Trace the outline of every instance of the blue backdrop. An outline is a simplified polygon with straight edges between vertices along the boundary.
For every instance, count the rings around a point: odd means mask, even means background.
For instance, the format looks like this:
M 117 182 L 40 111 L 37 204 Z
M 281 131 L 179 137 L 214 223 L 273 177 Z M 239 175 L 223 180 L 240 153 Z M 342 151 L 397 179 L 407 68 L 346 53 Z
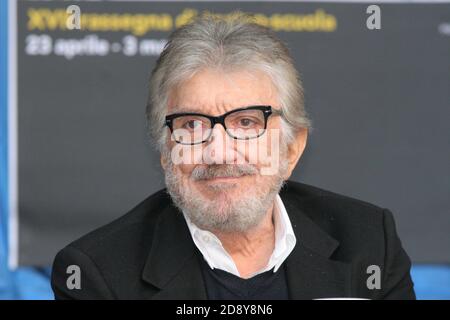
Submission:
M 8 0 L 1 0 L 0 3 L 0 299 L 52 299 L 53 295 L 50 288 L 48 278 L 49 280 L 50 269 L 19 268 L 17 271 L 9 271 L 7 263 L 7 251 L 8 201 L 7 184 L 8 180 L 7 171 L 7 98 L 7 71 L 8 61 L 7 57 L 8 47 L 8 18 L 7 14 L 8 10 Z

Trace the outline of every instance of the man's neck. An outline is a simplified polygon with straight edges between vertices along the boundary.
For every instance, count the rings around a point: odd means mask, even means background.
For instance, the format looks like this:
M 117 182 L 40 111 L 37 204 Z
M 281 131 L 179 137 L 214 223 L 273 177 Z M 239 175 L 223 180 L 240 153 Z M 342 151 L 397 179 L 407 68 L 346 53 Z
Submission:
M 274 209 L 274 205 L 272 205 L 267 212 L 262 222 L 256 227 L 244 233 L 233 233 L 213 232 L 220 240 L 224 248 L 231 257 L 235 263 L 242 278 L 246 278 L 258 271 L 266 266 L 271 256 L 275 246 L 275 228 L 273 220 Z

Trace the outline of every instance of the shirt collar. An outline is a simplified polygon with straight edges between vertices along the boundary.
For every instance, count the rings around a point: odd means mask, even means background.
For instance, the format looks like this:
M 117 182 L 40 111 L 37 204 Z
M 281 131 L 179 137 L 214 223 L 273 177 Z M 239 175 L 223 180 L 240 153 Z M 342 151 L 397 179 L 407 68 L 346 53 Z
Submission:
M 272 254 L 266 267 L 251 275 L 251 277 L 272 269 L 276 272 L 292 251 L 296 244 L 296 237 L 294 233 L 290 219 L 280 196 L 278 194 L 275 199 L 273 215 L 275 231 L 275 246 Z M 183 214 L 192 237 L 193 241 L 205 260 L 212 269 L 217 268 L 223 270 L 240 277 L 239 272 L 233 260 L 223 247 L 221 241 L 212 232 L 201 229 L 194 224 L 183 211 Z

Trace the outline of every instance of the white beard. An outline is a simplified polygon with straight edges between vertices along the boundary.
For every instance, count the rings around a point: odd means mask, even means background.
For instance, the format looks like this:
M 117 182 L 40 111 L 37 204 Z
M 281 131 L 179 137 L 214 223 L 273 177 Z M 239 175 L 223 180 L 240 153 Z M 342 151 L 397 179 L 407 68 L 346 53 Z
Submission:
M 188 216 L 191 221 L 201 229 L 212 231 L 214 230 L 229 233 L 242 233 L 250 230 L 260 224 L 267 212 L 274 202 L 276 196 L 279 192 L 284 183 L 284 177 L 288 166 L 287 161 L 281 161 L 278 174 L 266 177 L 264 185 L 258 185 L 251 189 L 239 194 L 239 198 L 232 198 L 227 190 L 236 187 L 235 184 L 212 184 L 210 189 L 217 193 L 217 198 L 211 200 L 207 198 L 194 188 L 184 185 L 184 181 L 175 170 L 174 166 L 169 160 L 169 164 L 165 172 L 165 178 L 167 189 L 177 207 Z M 219 168 L 222 166 L 215 165 Z

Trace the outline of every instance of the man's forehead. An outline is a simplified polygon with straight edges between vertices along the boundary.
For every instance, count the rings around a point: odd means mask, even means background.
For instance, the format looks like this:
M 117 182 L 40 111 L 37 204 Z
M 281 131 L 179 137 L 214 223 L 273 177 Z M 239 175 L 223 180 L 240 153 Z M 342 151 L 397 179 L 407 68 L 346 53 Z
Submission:
M 230 74 L 219 74 L 215 71 L 209 72 L 209 70 L 197 74 L 190 79 L 184 82 L 172 90 L 169 97 L 168 110 L 169 113 L 182 112 L 195 112 L 216 115 L 222 114 L 238 108 L 257 105 L 277 105 L 277 96 L 270 79 L 261 75 L 259 78 L 254 78 L 255 74 L 249 74 L 249 72 L 234 72 Z

